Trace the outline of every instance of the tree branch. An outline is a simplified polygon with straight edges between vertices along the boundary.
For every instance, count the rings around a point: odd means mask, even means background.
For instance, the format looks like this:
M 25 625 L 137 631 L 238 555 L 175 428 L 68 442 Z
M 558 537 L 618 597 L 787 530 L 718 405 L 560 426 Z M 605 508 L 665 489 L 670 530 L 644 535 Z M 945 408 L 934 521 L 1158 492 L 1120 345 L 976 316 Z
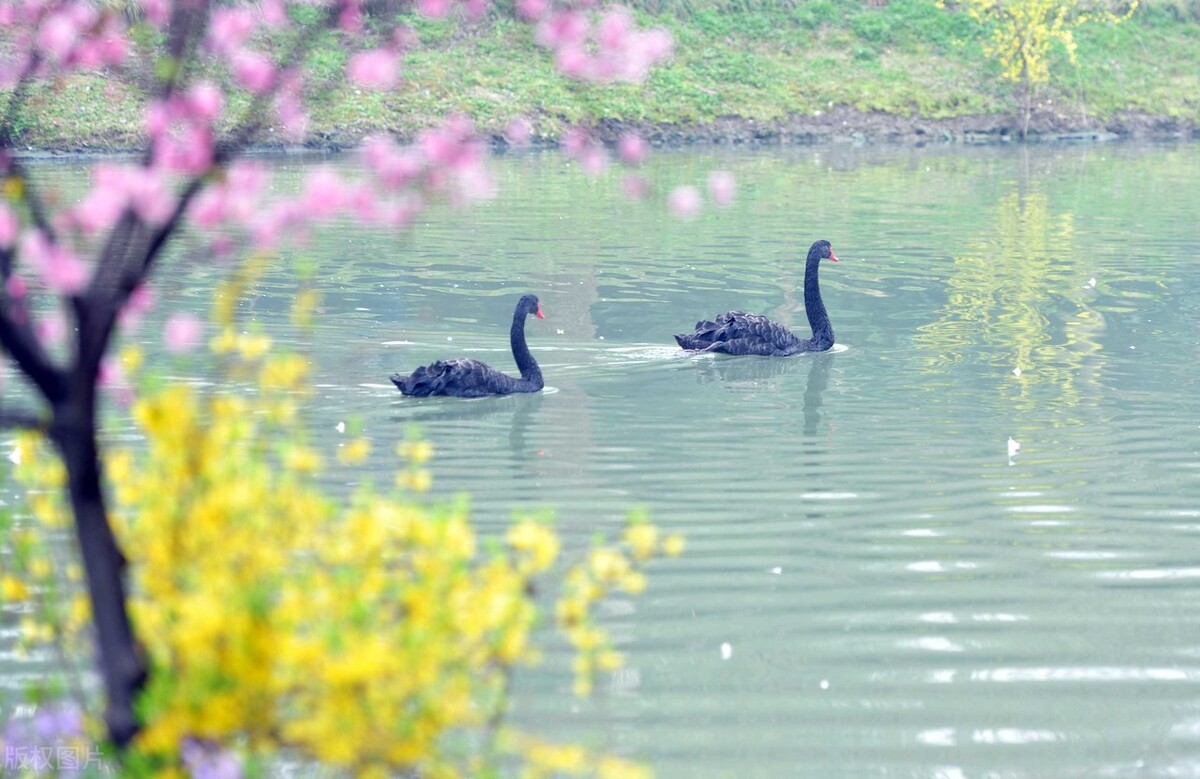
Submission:
M 0 344 L 16 364 L 18 368 L 30 378 L 49 403 L 58 402 L 65 394 L 66 377 L 64 372 L 52 362 L 33 332 L 25 306 L 17 306 L 5 290 L 0 289 Z

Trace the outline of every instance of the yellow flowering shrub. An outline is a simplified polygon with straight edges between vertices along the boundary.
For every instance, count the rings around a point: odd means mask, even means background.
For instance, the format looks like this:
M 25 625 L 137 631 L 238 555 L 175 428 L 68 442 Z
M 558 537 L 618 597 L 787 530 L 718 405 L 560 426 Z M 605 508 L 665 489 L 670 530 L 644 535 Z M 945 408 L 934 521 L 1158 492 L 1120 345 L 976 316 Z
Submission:
M 985 45 L 985 53 L 1001 62 L 1003 78 L 1013 82 L 1044 83 L 1049 80 L 1049 56 L 1051 47 L 1056 41 L 1063 46 L 1071 62 L 1075 64 L 1074 30 L 1081 25 L 1093 21 L 1119 23 L 1129 18 L 1138 7 L 1138 0 L 1130 0 L 1127 9 L 1119 14 L 1102 7 L 1094 0 L 966 0 L 966 8 L 972 18 L 989 30 L 989 37 Z
M 570 745 L 556 745 L 503 727 L 510 674 L 538 657 L 529 640 L 539 616 L 531 582 L 560 563 L 561 541 L 547 522 L 520 518 L 495 542 L 479 538 L 471 525 L 465 500 L 434 506 L 420 494 L 430 486 L 428 441 L 402 440 L 396 490 L 388 495 L 361 488 L 345 500 L 330 499 L 316 479 L 326 461 L 361 462 L 373 454 L 370 440 L 357 436 L 328 453 L 295 432 L 305 393 L 306 361 L 294 355 L 272 356 L 263 337 L 244 337 L 227 328 L 213 343 L 214 351 L 255 372 L 256 391 L 207 392 L 181 384 L 142 395 L 131 408 L 143 445 L 106 454 L 114 528 L 129 560 L 131 618 L 151 661 L 151 676 L 139 706 L 144 726 L 124 769 L 130 774 L 179 776 L 187 747 L 198 743 L 236 751 L 244 760 L 261 763 L 283 752 L 361 776 L 477 776 L 515 759 L 527 776 L 644 777 L 646 767 Z M 578 653 L 576 692 L 588 693 L 596 673 L 619 667 L 621 660 L 591 608 L 614 589 L 637 595 L 646 587 L 644 563 L 657 556 L 682 552 L 682 538 L 662 534 L 642 517 L 634 517 L 618 543 L 594 547 L 563 575 L 556 620 Z M 60 500 L 62 473 L 46 447 L 27 435 L 20 470 L 35 521 L 29 530 L 10 530 L 9 546 L 24 544 L 21 534 L 69 528 Z M 47 589 L 43 579 L 59 569 L 29 552 L 0 574 L 0 591 L 7 603 Z M 73 594 L 61 609 L 26 627 L 34 642 L 67 642 L 87 625 L 88 614 Z
M 1076 64 L 1075 29 L 1089 22 L 1117 24 L 1130 18 L 1138 6 L 1140 0 L 937 0 L 940 7 L 964 5 L 968 13 L 987 34 L 983 44 L 985 55 L 998 61 L 1003 79 L 1017 85 L 1017 99 L 1022 112 L 1023 133 L 1028 131 L 1035 88 L 1049 81 L 1052 47 L 1061 44 L 1071 64 Z M 1106 6 L 1126 4 L 1120 13 Z

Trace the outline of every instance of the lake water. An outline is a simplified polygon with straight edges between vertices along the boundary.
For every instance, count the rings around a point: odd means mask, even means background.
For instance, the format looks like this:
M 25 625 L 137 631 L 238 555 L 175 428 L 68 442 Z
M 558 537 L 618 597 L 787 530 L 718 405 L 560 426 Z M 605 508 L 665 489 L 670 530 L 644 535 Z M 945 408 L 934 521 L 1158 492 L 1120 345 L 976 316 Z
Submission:
M 470 493 L 477 523 L 497 531 L 517 512 L 550 509 L 576 551 L 597 531 L 615 531 L 634 507 L 689 541 L 683 558 L 653 564 L 646 596 L 605 603 L 606 618 L 630 659 L 591 702 L 572 699 L 564 650 L 516 680 L 516 720 L 553 739 L 573 739 L 648 761 L 662 777 L 1127 777 L 1200 775 L 1200 145 L 1019 148 L 814 148 L 659 152 L 646 169 L 659 192 L 729 169 L 740 183 L 736 203 L 687 222 L 620 196 L 619 173 L 589 179 L 552 153 L 497 158 L 501 197 L 465 211 L 435 209 L 413 231 L 387 235 L 336 224 L 285 259 L 311 267 L 324 304 L 313 332 L 296 332 L 286 316 L 298 273 L 268 272 L 242 308 L 272 336 L 314 354 L 316 391 L 310 424 L 333 446 L 338 421 L 356 419 L 385 454 L 414 422 L 436 446 L 434 495 Z M 822 264 L 822 288 L 839 344 L 832 353 L 777 359 L 685 355 L 670 336 L 731 307 L 769 314 L 808 335 L 801 290 L 804 251 L 817 238 L 829 239 L 842 262 Z M 478 400 L 402 398 L 386 377 L 442 357 L 473 356 L 512 372 L 506 332 L 516 298 L 538 293 L 547 317 L 527 327 L 549 389 L 540 395 Z M 163 309 L 206 313 L 213 270 L 177 257 L 159 286 Z M 338 481 L 387 480 L 392 464 L 382 455 L 364 471 L 338 471 Z M 284 180 L 308 163 L 280 162 Z

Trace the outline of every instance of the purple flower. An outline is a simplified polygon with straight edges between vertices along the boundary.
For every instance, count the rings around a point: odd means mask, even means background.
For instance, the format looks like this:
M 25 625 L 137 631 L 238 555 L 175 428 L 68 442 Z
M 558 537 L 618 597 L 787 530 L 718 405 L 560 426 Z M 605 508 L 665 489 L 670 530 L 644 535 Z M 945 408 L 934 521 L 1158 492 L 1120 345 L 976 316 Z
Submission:
M 193 739 L 186 739 L 181 746 L 180 752 L 185 767 L 193 779 L 243 779 L 242 763 L 236 754 L 219 746 L 215 743 Z

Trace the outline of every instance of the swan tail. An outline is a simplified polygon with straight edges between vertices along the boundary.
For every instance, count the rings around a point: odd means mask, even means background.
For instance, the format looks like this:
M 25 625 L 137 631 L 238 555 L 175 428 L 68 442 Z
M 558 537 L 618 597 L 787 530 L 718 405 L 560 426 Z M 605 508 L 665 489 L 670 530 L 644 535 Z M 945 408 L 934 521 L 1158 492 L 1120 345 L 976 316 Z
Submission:
M 678 344 L 682 349 L 695 351 L 704 349 L 711 345 L 712 342 L 711 337 L 704 337 L 711 334 L 698 333 L 683 333 L 675 334 L 674 337 Z

